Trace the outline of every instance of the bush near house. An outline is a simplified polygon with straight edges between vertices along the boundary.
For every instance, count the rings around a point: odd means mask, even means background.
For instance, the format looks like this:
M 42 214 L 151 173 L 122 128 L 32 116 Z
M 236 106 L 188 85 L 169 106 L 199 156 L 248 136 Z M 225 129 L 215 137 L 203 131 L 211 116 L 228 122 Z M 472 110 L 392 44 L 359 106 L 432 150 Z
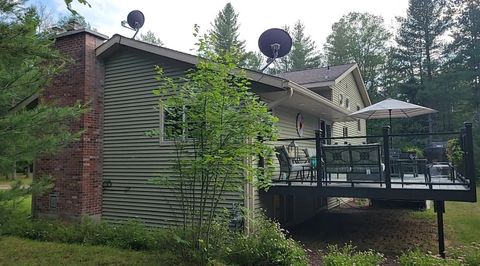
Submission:
M 119 224 L 111 224 L 104 221 L 96 222 L 89 218 L 83 218 L 80 224 L 63 223 L 57 220 L 37 219 L 30 219 L 28 214 L 21 207 L 15 211 L 9 210 L 9 215 L 0 219 L 0 236 L 15 236 L 39 241 L 86 245 L 91 246 L 98 245 L 129 250 L 156 252 L 163 260 L 176 261 L 181 265 L 201 265 L 203 260 L 202 255 L 191 248 L 194 243 L 188 242 L 183 230 L 178 228 L 164 229 L 147 227 L 141 222 L 134 220 L 126 221 Z M 246 235 L 241 232 L 231 231 L 226 222 L 217 222 L 212 231 L 212 251 L 208 259 L 210 263 L 218 264 L 251 265 L 308 265 L 308 260 L 304 249 L 295 241 L 286 237 L 279 225 L 263 217 L 254 220 L 255 228 L 251 235 Z M 10 205 L 6 204 L 3 208 L 23 205 Z M 15 242 L 14 238 L 7 238 Z

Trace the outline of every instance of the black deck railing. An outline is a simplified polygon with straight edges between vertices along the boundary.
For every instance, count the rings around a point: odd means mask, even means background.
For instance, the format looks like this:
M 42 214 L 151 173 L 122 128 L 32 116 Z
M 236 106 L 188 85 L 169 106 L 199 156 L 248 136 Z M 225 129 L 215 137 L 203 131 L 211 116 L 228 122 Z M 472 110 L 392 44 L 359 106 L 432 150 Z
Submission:
M 339 137 L 323 137 L 320 130 L 315 131 L 315 138 L 289 138 L 279 139 L 277 143 L 287 143 L 292 142 L 307 143 L 311 148 L 315 147 L 317 163 L 304 169 L 303 173 L 294 178 L 282 179 L 281 172 L 278 178 L 273 180 L 274 186 L 291 186 L 314 187 L 324 189 L 333 188 L 337 189 L 346 188 L 394 190 L 423 190 L 438 191 L 442 190 L 449 191 L 468 191 L 475 195 L 476 184 L 475 179 L 475 170 L 473 154 L 473 147 L 472 124 L 467 122 L 460 131 L 452 132 L 390 134 L 389 127 L 384 127 L 382 135 Z M 417 169 L 408 179 L 401 169 L 399 174 L 397 162 L 402 162 L 393 160 L 390 153 L 398 145 L 412 142 L 419 143 L 426 143 L 432 140 L 432 136 L 443 141 L 453 138 L 459 138 L 463 154 L 463 164 L 455 166 L 451 176 L 434 178 L 426 172 L 432 168 L 433 163 L 424 159 L 412 159 Z M 332 178 L 332 173 L 326 172 L 328 161 L 323 150 L 336 145 L 334 144 L 329 145 L 325 143 L 340 142 L 350 142 L 349 144 L 337 144 L 340 147 L 355 146 L 352 142 L 366 142 L 377 141 L 381 147 L 379 158 L 384 170 L 377 173 L 363 174 L 369 177 L 365 180 L 350 178 L 348 173 L 342 175 L 346 178 L 336 178 Z M 362 146 L 362 144 L 357 144 L 356 146 Z M 417 177 L 411 179 L 412 175 Z M 451 167 L 450 164 L 444 167 Z M 408 162 L 404 163 L 408 166 Z

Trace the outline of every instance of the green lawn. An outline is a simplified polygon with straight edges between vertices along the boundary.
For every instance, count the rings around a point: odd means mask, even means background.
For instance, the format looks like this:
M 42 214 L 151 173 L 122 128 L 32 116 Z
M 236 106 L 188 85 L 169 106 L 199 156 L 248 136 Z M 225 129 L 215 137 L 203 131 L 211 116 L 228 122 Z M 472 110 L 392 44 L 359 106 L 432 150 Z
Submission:
M 162 265 L 161 260 L 155 255 L 151 253 L 139 252 L 115 249 L 115 248 L 95 246 L 85 246 L 74 244 L 65 244 L 42 242 L 27 240 L 14 237 L 0 237 L 0 265 Z
M 17 174 L 17 180 L 19 180 L 25 185 L 30 185 L 32 182 L 32 178 L 28 178 L 27 176 L 21 174 Z M 6 179 L 6 177 L 2 175 L 0 177 L 0 185 L 8 185 L 13 183 L 16 182 L 9 179 Z
M 445 218 L 445 223 L 450 234 L 446 235 L 447 239 L 454 244 L 466 245 L 475 242 L 479 242 L 480 230 L 480 202 L 473 203 L 457 202 L 446 202 L 446 208 L 444 216 Z M 477 199 L 480 200 L 480 186 L 477 186 Z

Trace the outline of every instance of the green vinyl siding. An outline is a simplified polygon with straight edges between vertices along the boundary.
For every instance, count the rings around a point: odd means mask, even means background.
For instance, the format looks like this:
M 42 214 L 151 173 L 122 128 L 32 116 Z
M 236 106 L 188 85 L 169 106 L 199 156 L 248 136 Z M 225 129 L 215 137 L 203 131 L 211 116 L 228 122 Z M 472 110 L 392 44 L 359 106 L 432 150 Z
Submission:
M 359 89 L 352 73 L 349 73 L 346 77 L 337 84 L 332 86 L 332 99 L 333 103 L 343 108 L 353 112 L 357 111 L 357 106 L 361 108 L 361 109 L 365 107 L 359 91 Z M 341 122 L 337 122 L 333 123 L 332 132 L 332 137 L 338 137 L 343 136 L 343 128 L 346 127 L 348 128 L 348 136 L 366 136 L 366 124 L 365 120 L 361 119 L 360 122 L 361 126 L 361 130 L 359 132 L 357 121 Z M 348 142 L 354 144 L 360 144 L 366 140 L 364 139 L 349 139 Z M 345 102 L 347 98 L 349 101 L 349 108 L 347 109 Z M 343 102 L 344 103 L 340 104 L 341 95 L 343 95 Z M 333 142 L 343 143 L 343 141 L 339 140 Z
M 158 98 L 152 95 L 152 90 L 159 86 L 155 79 L 154 66 L 158 65 L 162 67 L 166 75 L 172 77 L 181 77 L 191 66 L 171 59 L 127 49 L 123 49 L 109 56 L 105 61 L 103 149 L 103 181 L 111 181 L 111 187 L 105 187 L 103 193 L 102 215 L 105 220 L 116 221 L 135 218 L 142 220 L 149 225 L 160 226 L 177 225 L 182 215 L 181 210 L 181 204 L 176 190 L 164 185 L 153 184 L 151 180 L 156 177 L 164 176 L 175 177 L 172 167 L 175 150 L 172 143 L 160 143 L 159 138 L 146 136 L 145 132 L 160 126 L 160 114 L 158 108 Z M 219 207 L 231 208 L 234 203 L 243 203 L 243 197 L 242 192 L 227 192 Z
M 315 138 L 315 130 L 319 128 L 319 119 L 323 119 L 313 115 L 290 108 L 279 106 L 274 108 L 274 114 L 279 120 L 277 124 L 280 139 L 291 138 Z M 329 198 L 325 200 L 319 200 L 324 197 L 318 196 L 310 196 L 295 195 L 293 201 L 293 217 L 292 224 L 298 223 L 313 216 L 320 210 L 326 208 L 333 208 L 338 206 L 338 201 L 334 198 Z M 274 199 L 271 195 L 266 195 L 262 197 L 258 190 L 254 189 L 254 210 L 265 209 L 267 214 L 271 216 L 275 215 L 273 209 L 278 207 L 273 203 Z M 302 114 L 304 118 L 304 133 L 302 137 L 299 137 L 296 130 L 296 118 L 298 113 Z M 311 140 L 312 141 L 296 141 L 300 148 L 299 153 L 303 154 L 303 148 L 315 148 L 315 141 Z M 288 145 L 291 141 L 277 141 L 271 144 L 274 145 Z M 277 178 L 280 172 L 275 171 L 272 177 Z M 278 160 L 274 158 L 276 169 L 279 169 L 278 164 Z M 326 205 L 319 205 L 318 201 L 326 202 Z M 281 221 L 282 217 L 272 217 Z M 324 121 L 328 124 L 332 123 L 329 121 Z

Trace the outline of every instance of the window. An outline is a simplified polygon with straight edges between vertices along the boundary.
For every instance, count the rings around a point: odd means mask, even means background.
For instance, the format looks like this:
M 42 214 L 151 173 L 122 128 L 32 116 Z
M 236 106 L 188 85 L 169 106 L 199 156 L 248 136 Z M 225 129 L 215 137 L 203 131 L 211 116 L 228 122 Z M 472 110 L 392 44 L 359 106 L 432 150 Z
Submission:
M 343 105 L 344 99 L 344 98 L 343 94 L 339 94 L 339 105 Z
M 361 131 L 361 120 L 359 120 L 361 119 L 357 120 L 357 130 L 360 131 Z M 361 110 L 360 109 L 360 106 L 357 106 L 357 111 Z
M 185 138 L 189 130 L 185 113 L 187 107 L 183 107 L 163 108 L 161 119 L 161 128 L 162 130 L 161 135 L 162 141 L 174 141 L 175 137 L 179 137 L 183 139 Z
M 350 105 L 349 100 L 347 97 L 345 100 L 345 107 L 348 109 L 350 109 Z
M 348 127 L 344 126 L 343 129 L 343 137 L 348 137 Z

